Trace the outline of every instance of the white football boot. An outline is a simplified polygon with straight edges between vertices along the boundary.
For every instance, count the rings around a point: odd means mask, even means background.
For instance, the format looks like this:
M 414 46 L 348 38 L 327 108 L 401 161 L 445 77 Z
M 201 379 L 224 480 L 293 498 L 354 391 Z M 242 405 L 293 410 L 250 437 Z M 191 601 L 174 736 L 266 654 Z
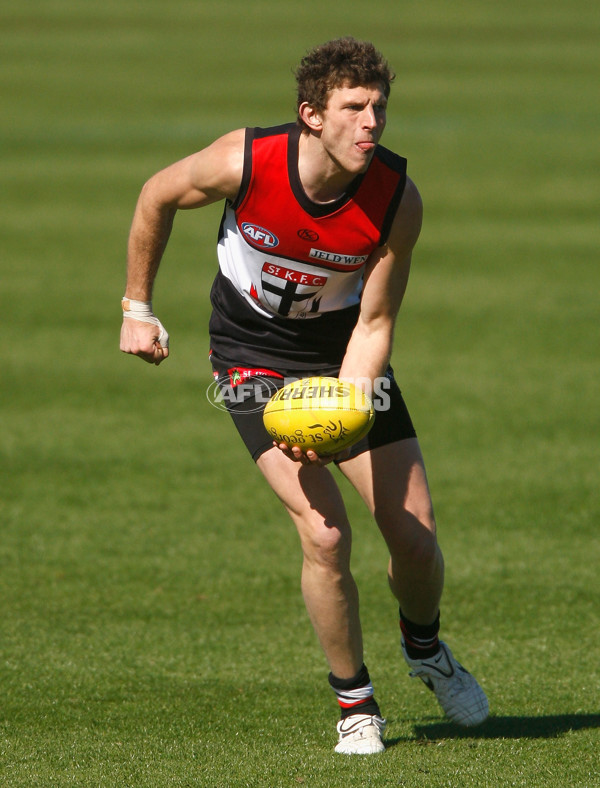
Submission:
M 335 752 L 347 754 L 370 754 L 379 753 L 385 751 L 385 746 L 382 740 L 382 735 L 386 725 L 386 721 L 377 715 L 357 714 L 346 717 L 337 723 L 337 730 L 339 734 L 339 741 L 335 748 Z
M 440 705 L 450 720 L 462 726 L 468 727 L 480 724 L 488 717 L 489 709 L 487 697 L 474 677 L 455 660 L 449 647 L 441 640 L 439 652 L 432 657 L 414 660 L 409 657 L 406 651 L 404 639 L 402 637 L 402 650 L 406 661 L 411 669 L 410 676 L 414 678 L 420 678 L 430 690 L 434 692 Z

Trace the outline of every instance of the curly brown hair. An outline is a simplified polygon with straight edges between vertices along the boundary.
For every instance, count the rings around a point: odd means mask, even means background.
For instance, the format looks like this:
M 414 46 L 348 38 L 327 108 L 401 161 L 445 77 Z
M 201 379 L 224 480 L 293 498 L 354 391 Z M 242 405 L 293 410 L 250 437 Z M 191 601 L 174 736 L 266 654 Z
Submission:
M 329 91 L 346 83 L 351 87 L 364 86 L 376 83 L 383 83 L 385 97 L 389 96 L 391 85 L 395 77 L 383 55 L 370 42 L 357 40 L 350 36 L 328 41 L 310 50 L 301 61 L 295 73 L 297 85 L 297 109 L 305 101 L 312 107 L 320 111 L 326 109 Z M 299 116 L 297 121 L 303 125 Z

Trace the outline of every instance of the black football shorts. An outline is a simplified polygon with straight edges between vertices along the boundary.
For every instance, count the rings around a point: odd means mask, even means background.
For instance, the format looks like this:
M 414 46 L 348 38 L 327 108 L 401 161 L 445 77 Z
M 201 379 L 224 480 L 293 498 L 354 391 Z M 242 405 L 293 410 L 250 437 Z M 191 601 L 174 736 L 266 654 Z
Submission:
M 249 367 L 217 359 L 213 353 L 211 360 L 215 380 L 209 391 L 209 399 L 216 407 L 229 413 L 252 458 L 256 461 L 262 454 L 273 446 L 273 440 L 263 425 L 263 411 L 270 397 L 280 388 L 293 380 L 316 375 L 337 376 L 339 367 L 313 373 L 307 371 L 277 370 Z M 374 424 L 366 436 L 350 447 L 349 459 L 365 451 L 397 441 L 416 437 L 415 429 L 399 388 L 393 376 L 393 370 L 389 366 L 385 378 L 379 381 L 378 389 L 373 392 L 372 398 L 376 414 Z

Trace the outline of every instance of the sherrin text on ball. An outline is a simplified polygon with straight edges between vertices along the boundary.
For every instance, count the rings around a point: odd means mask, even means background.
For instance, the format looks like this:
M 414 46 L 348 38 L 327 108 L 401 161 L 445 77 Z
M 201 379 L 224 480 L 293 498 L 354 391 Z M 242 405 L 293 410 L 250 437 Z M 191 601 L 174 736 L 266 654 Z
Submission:
M 302 451 L 312 450 L 323 456 L 334 454 L 355 443 L 367 434 L 374 422 L 375 414 L 372 402 L 368 395 L 352 383 L 331 377 L 310 377 L 291 382 L 277 391 L 266 405 L 263 417 L 265 428 L 275 442 L 301 446 Z

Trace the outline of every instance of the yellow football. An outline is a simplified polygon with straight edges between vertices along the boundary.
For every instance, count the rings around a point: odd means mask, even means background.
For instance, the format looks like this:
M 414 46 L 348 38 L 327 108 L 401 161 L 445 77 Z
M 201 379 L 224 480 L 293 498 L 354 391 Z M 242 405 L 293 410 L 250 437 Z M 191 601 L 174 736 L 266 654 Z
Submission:
M 374 423 L 375 415 L 371 399 L 354 384 L 331 377 L 309 377 L 289 383 L 277 391 L 266 405 L 263 416 L 265 428 L 275 441 L 293 446 L 298 444 L 304 452 L 310 449 L 323 456 L 334 454 L 361 439 L 370 429 Z

